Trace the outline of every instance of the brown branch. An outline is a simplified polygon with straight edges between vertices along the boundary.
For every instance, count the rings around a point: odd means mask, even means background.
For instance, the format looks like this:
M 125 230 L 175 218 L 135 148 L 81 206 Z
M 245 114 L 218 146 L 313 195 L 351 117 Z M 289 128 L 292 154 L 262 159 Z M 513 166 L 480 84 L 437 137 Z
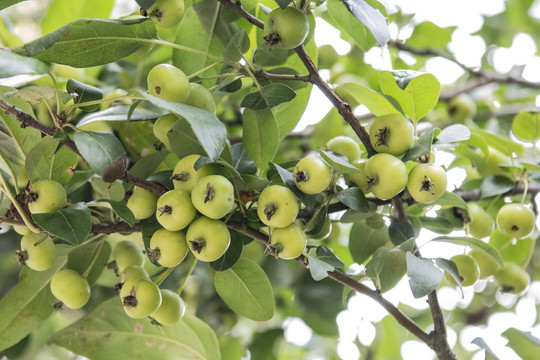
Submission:
M 256 77 L 261 78 L 267 80 L 281 80 L 294 81 L 311 82 L 311 78 L 309 75 L 291 74 L 277 74 L 268 72 L 262 69 L 258 69 L 253 72 L 253 73 Z
M 339 271 L 335 270 L 328 272 L 328 276 L 332 279 L 354 290 L 360 294 L 365 295 L 373 299 L 389 312 L 396 320 L 400 324 L 421 340 L 427 344 L 429 344 L 430 339 L 428 334 L 423 330 L 411 319 L 395 306 L 387 300 L 377 291 L 373 290 L 349 276 Z M 230 229 L 236 231 L 252 238 L 268 247 L 270 247 L 268 236 L 256 230 L 243 225 L 239 223 L 229 221 L 226 225 Z M 302 255 L 296 259 L 306 267 L 308 264 L 307 259 Z
M 61 129 L 48 127 L 40 122 L 31 115 L 16 107 L 6 102 L 4 99 L 0 98 L 0 109 L 4 109 L 5 113 L 15 118 L 20 122 L 22 128 L 29 127 L 36 129 L 46 136 L 54 137 Z M 124 175 L 121 179 L 127 182 L 146 189 L 158 195 L 162 194 L 167 191 L 162 185 L 155 183 L 134 175 L 126 171 Z M 84 159 L 78 150 L 73 140 L 68 139 L 64 145 L 83 159 Z
M 109 223 L 94 224 L 92 227 L 91 233 L 95 235 L 98 234 L 104 234 L 119 233 L 119 232 L 123 233 L 127 233 L 140 232 L 141 230 L 141 225 L 138 223 L 131 226 L 124 222 L 122 222 L 113 224 Z
M 264 22 L 250 14 L 243 8 L 240 0 L 218 0 L 224 7 L 234 12 L 239 15 L 245 19 L 253 25 L 262 29 L 264 28 Z

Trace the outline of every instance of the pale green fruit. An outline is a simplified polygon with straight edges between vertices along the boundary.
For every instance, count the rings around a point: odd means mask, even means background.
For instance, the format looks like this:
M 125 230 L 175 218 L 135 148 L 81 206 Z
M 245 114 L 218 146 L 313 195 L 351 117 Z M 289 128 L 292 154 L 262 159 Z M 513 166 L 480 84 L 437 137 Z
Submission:
M 188 105 L 196 107 L 214 114 L 216 113 L 216 108 L 214 100 L 209 90 L 203 86 L 199 84 L 195 83 L 190 83 L 190 95 L 184 103 Z
M 475 203 L 468 203 L 469 214 L 472 220 L 469 223 L 469 233 L 474 237 L 480 239 L 487 237 L 491 235 L 493 231 L 495 226 L 495 222 L 487 212 L 482 207 Z
M 56 258 L 56 248 L 52 240 L 44 233 L 37 233 L 29 232 L 21 238 L 21 250 L 24 252 L 19 254 L 26 265 L 30 268 L 37 271 L 44 271 L 50 268 Z
M 516 263 L 505 262 L 503 267 L 496 272 L 494 276 L 497 281 L 501 287 L 501 291 L 506 293 L 519 294 L 525 290 L 528 286 L 530 282 L 530 278 L 526 271 L 522 269 L 519 265 L 515 264 Z
M 196 183 L 203 177 L 214 174 L 214 169 L 211 164 L 207 164 L 201 167 L 197 170 L 193 169 L 196 162 L 200 157 L 200 155 L 194 154 L 186 156 L 179 161 L 173 171 L 172 179 L 175 189 L 184 190 L 191 193 Z
M 271 11 L 267 16 L 264 25 L 265 40 L 271 45 L 286 49 L 292 49 L 302 44 L 307 36 L 309 29 L 309 23 L 307 17 L 303 12 L 296 8 L 290 6 L 283 9 L 279 8 L 279 7 Z
M 211 175 L 201 178 L 200 180 L 193 189 L 191 195 L 191 200 L 196 209 L 201 213 L 206 216 L 213 219 L 220 219 L 229 213 L 234 207 L 234 188 L 231 182 L 223 176 L 219 175 Z
M 323 191 L 329 186 L 332 179 L 332 172 L 329 166 L 321 159 L 315 156 L 308 156 L 308 157 L 301 159 L 296 165 L 294 169 L 293 176 L 294 181 L 299 190 L 307 194 L 317 194 Z
M 178 231 L 188 226 L 195 217 L 196 211 L 191 201 L 191 196 L 187 191 L 176 189 L 167 192 L 160 197 L 157 204 L 156 217 L 162 227 L 170 231 Z
M 470 250 L 469 255 L 473 257 L 477 263 L 480 271 L 480 279 L 484 279 L 494 274 L 499 268 L 500 270 L 500 265 L 491 257 L 483 252 L 476 250 Z
M 28 204 L 28 208 L 32 214 L 53 212 L 62 209 L 67 204 L 67 196 L 64 188 L 58 181 L 47 179 L 45 180 L 38 180 L 32 184 L 31 200 Z
M 120 292 L 120 297 L 125 311 L 128 316 L 138 319 L 150 315 L 158 309 L 162 300 L 160 291 L 157 285 L 149 279 L 143 278 L 130 278 L 124 283 Z
M 77 309 L 83 307 L 89 300 L 91 291 L 90 287 L 86 279 L 81 276 L 78 272 L 68 269 L 64 269 L 55 274 L 52 278 L 50 284 L 50 289 L 54 296 L 66 306 L 73 309 Z
M 356 141 L 351 138 L 347 136 L 337 136 L 328 141 L 326 145 L 327 149 L 335 153 L 346 156 L 350 162 L 360 159 L 361 153 L 360 147 Z
M 133 193 L 127 202 L 127 206 L 132 212 L 136 220 L 137 219 L 145 219 L 151 216 L 155 213 L 156 209 L 158 196 L 155 194 L 145 189 L 139 187 L 135 187 Z
M 283 259 L 294 259 L 302 254 L 307 244 L 307 237 L 304 231 L 297 225 L 295 223 L 283 228 L 277 228 L 273 230 L 270 239 L 270 243 L 274 246 L 277 256 Z
M 181 263 L 187 255 L 188 249 L 185 235 L 181 231 L 172 232 L 165 229 L 158 229 L 153 235 L 150 242 L 150 252 L 149 257 L 152 259 L 157 261 L 161 266 L 168 267 L 173 267 Z
M 175 122 L 178 121 L 178 117 L 173 114 L 167 114 L 158 118 L 154 124 L 152 129 L 154 134 L 156 138 L 164 144 L 167 150 L 172 151 L 169 138 L 168 138 L 167 134 L 172 128 Z
M 455 263 L 459 272 L 461 282 L 463 286 L 470 286 L 476 283 L 480 275 L 478 266 L 475 260 L 471 256 L 462 254 L 460 255 L 453 256 L 450 260 Z M 448 283 L 454 286 L 457 286 L 457 283 L 451 275 L 446 271 L 444 275 Z
M 219 259 L 226 251 L 230 243 L 230 234 L 226 225 L 221 220 L 216 220 L 201 216 L 190 224 L 186 236 L 190 250 L 197 259 L 206 262 L 211 262 Z
M 259 196 L 257 212 L 260 220 L 266 225 L 274 227 L 285 227 L 291 224 L 295 220 L 299 210 L 298 202 L 291 190 L 283 186 L 277 185 L 265 187 Z
M 124 271 L 128 267 L 135 265 L 138 266 L 142 266 L 144 263 L 144 255 L 141 250 L 139 246 L 134 241 L 124 240 L 117 243 L 113 249 L 112 255 L 116 262 L 117 266 L 120 271 Z
M 151 317 L 162 325 L 174 325 L 182 318 L 185 313 L 185 304 L 178 294 L 170 290 L 166 289 L 162 289 L 161 292 L 162 301 L 160 306 L 155 312 L 150 315 Z
M 185 5 L 183 0 L 157 0 L 146 12 L 148 17 L 159 26 L 166 28 L 172 27 L 180 23 L 184 15 Z

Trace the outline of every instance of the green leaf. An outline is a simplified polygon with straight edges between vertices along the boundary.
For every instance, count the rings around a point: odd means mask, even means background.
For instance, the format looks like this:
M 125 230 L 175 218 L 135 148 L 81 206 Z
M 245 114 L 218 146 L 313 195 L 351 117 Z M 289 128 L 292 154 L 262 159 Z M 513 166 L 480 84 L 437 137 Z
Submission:
M 443 234 L 449 234 L 455 230 L 453 224 L 448 219 L 441 217 L 436 217 L 420 216 L 419 218 L 423 226 L 427 229 L 436 233 Z
M 344 263 L 336 256 L 332 250 L 327 247 L 323 245 L 316 247 L 316 249 L 315 256 L 319 259 L 331 265 L 335 268 L 340 268 L 344 267 Z
M 101 65 L 117 61 L 133 53 L 146 44 L 142 39 L 156 39 L 156 28 L 153 22 L 145 20 L 111 20 L 82 18 L 62 27 L 57 30 L 20 47 L 12 49 L 15 53 L 45 61 L 68 65 L 75 67 L 87 67 Z
M 101 240 L 78 246 L 73 249 L 68 255 L 67 268 L 74 270 L 82 274 L 86 272 L 89 266 L 92 267 L 86 278 L 91 287 L 94 284 L 105 268 L 111 253 L 111 246 L 103 237 Z
M 0 78 L 6 78 L 17 75 L 24 74 L 46 74 L 49 69 L 48 65 L 38 60 L 18 55 L 9 51 L 1 49 L 0 52 Z M 1 4 L 0 7 L 1 10 Z
M 440 91 L 440 84 L 436 78 L 432 75 L 408 70 L 397 70 L 392 72 L 386 71 L 382 71 L 379 76 L 379 81 L 384 94 L 394 97 L 400 105 L 405 114 L 409 116 L 415 123 L 429 112 L 437 103 Z
M 458 207 L 460 208 L 467 209 L 468 207 L 467 203 L 458 195 L 452 192 L 446 191 L 445 192 L 441 197 L 437 200 L 429 204 L 429 206 L 437 205 L 451 207 Z
M 533 142 L 537 140 L 540 136 L 540 113 L 531 113 L 524 111 L 522 111 L 515 116 L 512 122 L 512 131 L 517 138 L 523 141 L 529 142 Z
M 222 272 L 216 272 L 215 277 L 215 287 L 218 294 L 233 311 L 252 320 L 261 321 L 269 320 L 273 317 L 275 309 L 274 294 L 270 283 L 265 273 L 259 265 L 253 261 L 242 257 L 236 264 L 229 269 Z
M 513 189 L 516 185 L 514 180 L 503 175 L 494 175 L 484 179 L 480 188 L 480 198 L 487 198 L 503 194 Z
M 454 262 L 450 260 L 442 258 L 436 258 L 436 263 L 439 268 L 449 273 L 456 282 L 458 285 L 463 295 L 463 286 L 461 282 L 461 279 L 458 268 Z
M 34 146 L 27 156 L 25 168 L 27 175 L 30 181 L 34 182 L 41 179 L 50 179 L 58 181 L 62 184 L 66 184 L 73 176 L 70 171 L 77 165 L 78 158 L 76 154 L 68 149 L 63 147 L 56 151 L 58 144 L 56 140 L 50 137 L 44 137 L 39 143 Z
M 243 244 L 242 235 L 235 231 L 229 230 L 231 235 L 231 239 L 230 244 L 225 253 L 217 261 L 210 262 L 210 266 L 216 271 L 224 271 L 230 268 L 237 262 L 241 255 L 243 250 Z
M 174 149 L 175 136 L 180 135 L 176 132 L 181 132 L 185 136 L 192 137 L 191 140 L 202 148 L 207 156 L 214 161 L 218 159 L 226 144 L 227 133 L 224 124 L 212 114 L 206 111 L 187 105 L 164 100 L 145 93 L 141 92 L 142 96 L 155 105 L 161 108 L 172 112 L 182 117 L 186 122 L 177 121 L 173 127 L 173 131 L 168 134 Z M 187 127 L 189 127 L 193 135 L 187 134 Z
M 15 97 L 20 99 L 31 104 L 39 104 L 44 101 L 48 101 L 55 100 L 56 92 L 53 88 L 46 86 L 31 85 L 18 90 L 4 93 L 5 97 Z M 24 59 L 33 60 L 33 59 L 23 57 Z M 64 94 L 62 91 L 60 94 Z
M 376 42 L 372 35 L 366 27 L 353 16 L 341 0 L 329 0 L 327 3 L 328 12 L 325 18 L 330 23 L 336 28 L 349 36 L 355 44 L 359 46 L 362 50 L 367 51 L 374 46 Z
M 397 248 L 392 249 L 380 249 L 366 266 L 367 270 L 366 271 L 367 275 L 371 278 L 377 288 L 383 293 L 393 288 L 401 279 L 405 274 L 407 270 L 407 264 L 404 252 Z
M 389 114 L 402 114 L 394 105 L 395 101 L 393 98 L 384 95 L 359 84 L 353 83 L 346 83 L 339 86 L 334 90 L 341 96 L 343 92 L 352 97 L 358 102 L 356 103 L 365 105 L 374 115 L 379 116 Z M 400 106 L 396 103 L 398 107 Z
M 454 124 L 444 128 L 437 137 L 435 144 L 439 145 L 440 144 L 449 144 L 469 140 L 471 136 L 471 132 L 468 127 L 462 124 Z
M 487 344 L 484 340 L 484 339 L 480 337 L 477 337 L 470 342 L 474 344 L 485 350 L 486 358 L 486 360 L 500 360 Z
M 275 0 L 275 1 L 279 6 L 281 9 L 285 9 L 292 1 L 293 0 Z
M 102 18 L 106 19 L 109 18 L 114 4 L 107 0 L 78 0 L 74 2 L 70 0 L 53 0 L 48 6 L 47 13 L 43 19 L 41 26 L 42 33 L 45 34 L 52 32 L 59 27 L 83 17 Z
M 308 254 L 309 267 L 310 273 L 312 277 L 315 281 L 319 281 L 327 277 L 328 277 L 328 272 L 334 270 L 334 266 L 331 265 L 315 256 Z
M 515 328 L 509 328 L 501 335 L 509 340 L 508 346 L 513 350 L 523 359 L 533 359 L 537 358 L 540 350 L 540 339 L 534 336 L 529 332 L 522 331 Z
M 111 200 L 119 202 L 125 198 L 125 190 L 120 181 L 115 181 L 111 183 L 105 182 L 102 177 L 94 175 L 90 178 L 90 183 L 95 194 L 95 198 L 102 200 L 105 199 Z
M 128 121 L 128 114 L 130 107 L 128 106 L 123 105 L 119 106 L 116 106 L 97 112 L 92 113 L 85 116 L 77 123 L 77 127 L 80 127 L 84 125 L 98 121 Z M 157 112 L 152 110 L 136 108 L 131 114 L 129 121 L 141 121 L 154 120 L 158 118 L 164 114 L 163 112 Z
M 238 172 L 242 174 L 246 174 L 255 175 L 257 172 L 257 167 L 253 160 L 249 156 L 245 150 L 242 143 L 232 145 L 230 149 L 233 160 L 233 166 Z
M 369 212 L 369 205 L 365 196 L 361 189 L 354 187 L 352 187 L 347 189 L 340 191 L 337 196 L 338 200 L 350 208 L 359 212 Z
M 489 239 L 489 244 L 496 248 L 500 253 L 504 262 L 513 262 L 519 264 L 526 259 L 531 251 L 534 251 L 535 241 L 531 237 L 525 238 L 515 242 L 512 242 L 512 238 L 502 234 L 498 229 L 495 229 Z
M 107 167 L 125 154 L 125 150 L 119 140 L 112 134 L 104 132 L 87 131 L 74 133 L 74 141 L 79 151 L 88 163 L 98 174 L 102 174 Z
M 50 213 L 35 214 L 31 215 L 33 219 L 41 228 L 55 236 L 72 244 L 77 245 L 82 243 L 90 233 L 92 225 L 90 211 L 82 202 L 69 207 Z
M 442 28 L 429 21 L 416 24 L 410 38 L 406 40 L 406 44 L 413 47 L 419 48 L 442 49 L 446 49 L 449 42 L 451 41 L 452 35 L 456 27 L 450 27 Z
M 192 74 L 210 65 L 219 61 L 223 55 L 224 47 L 231 37 L 235 28 L 227 21 L 222 21 L 220 14 L 223 10 L 219 3 L 213 0 L 202 1 L 194 2 L 192 7 L 186 8 L 183 19 L 177 29 L 174 43 L 198 51 L 199 53 L 177 49 L 173 49 L 172 64 L 181 69 L 187 74 Z M 219 66 L 217 66 L 205 71 L 200 75 L 206 77 L 219 75 Z
M 326 151 L 322 149 L 319 149 L 319 153 L 326 162 L 333 168 L 338 172 L 342 174 L 354 174 L 359 172 L 360 170 L 356 167 L 348 162 L 347 158 L 341 155 L 337 155 L 330 151 Z
M 390 39 L 390 33 L 387 25 L 385 16 L 377 9 L 374 8 L 364 0 L 341 0 L 341 1 L 353 16 L 366 26 L 373 35 L 379 46 L 384 46 Z
M 0 338 L 0 352 L 16 344 L 50 316 L 53 311 L 53 307 L 49 303 L 55 300 L 49 288 L 49 283 L 55 273 L 61 269 L 67 262 L 67 254 L 71 247 L 63 246 L 57 246 L 57 253 L 55 262 L 48 270 L 40 272 L 32 270 L 28 267 L 24 267 L 19 276 L 19 282 L 8 291 L 0 300 Z
M 254 110 L 259 110 L 271 108 L 283 103 L 288 102 L 295 98 L 296 94 L 291 88 L 286 85 L 278 83 L 273 83 L 263 87 L 261 90 L 246 95 L 240 106 L 243 107 Z
M 390 224 L 388 228 L 389 237 L 392 243 L 396 246 L 412 238 L 416 237 L 414 229 L 410 222 L 405 220 L 396 219 L 392 219 Z
M 418 258 L 410 252 L 406 252 L 407 269 L 407 273 L 409 280 L 410 287 L 415 298 L 419 298 L 427 295 L 437 288 L 443 278 L 443 272 L 436 267 L 430 259 L 422 259 Z
M 366 220 L 361 222 L 355 222 L 351 229 L 349 241 L 349 249 L 352 256 L 356 263 L 361 264 L 363 263 L 380 248 L 386 245 L 389 241 L 388 228 L 384 226 L 376 228 L 369 226 Z
M 402 157 L 402 161 L 407 161 L 414 160 L 426 154 L 430 154 L 431 150 L 431 144 L 432 146 L 435 130 L 435 128 L 420 137 L 417 141 Z
M 132 212 L 123 201 L 117 201 L 106 199 L 100 199 L 99 202 L 107 202 L 111 207 L 114 212 L 119 218 L 125 222 L 130 226 L 132 226 L 135 224 L 136 220 L 133 213 Z
M 160 327 L 153 325 L 149 318 L 139 319 L 132 319 L 127 316 L 122 308 L 121 300 L 116 296 L 101 304 L 91 312 L 71 325 L 61 330 L 53 335 L 50 342 L 76 353 L 94 360 L 109 360 L 113 358 L 118 360 L 141 359 L 165 360 L 176 359 L 194 359 L 217 360 L 221 359 L 218 342 L 213 330 L 199 319 L 189 314 L 185 315 L 177 324 Z
M 446 242 L 459 245 L 465 245 L 469 246 L 474 249 L 482 252 L 489 256 L 494 260 L 502 267 L 503 265 L 503 260 L 498 250 L 493 246 L 478 239 L 469 237 L 461 237 L 457 236 L 455 237 L 443 236 L 432 239 L 432 241 L 439 241 Z
M 23 1 L 26 1 L 24 0 L 0 0 L 0 10 L 2 10 L 8 7 Z
M 92 101 L 97 101 L 103 99 L 103 92 L 98 88 L 81 82 L 73 79 L 69 79 L 66 84 L 66 89 L 73 99 L 75 104 Z M 91 105 L 80 107 L 80 110 L 88 112 L 92 112 L 96 110 L 100 107 L 100 104 L 94 104 L 96 105 Z
M 279 131 L 277 122 L 271 110 L 264 110 L 254 111 L 249 109 L 245 109 L 243 115 L 243 145 L 246 152 L 259 168 L 264 170 L 273 159 L 277 151 L 279 143 Z
M 239 29 L 231 38 L 225 47 L 224 50 L 223 56 L 226 62 L 230 63 L 234 63 L 240 61 L 243 55 L 249 50 L 250 46 L 250 41 L 248 35 L 244 29 Z

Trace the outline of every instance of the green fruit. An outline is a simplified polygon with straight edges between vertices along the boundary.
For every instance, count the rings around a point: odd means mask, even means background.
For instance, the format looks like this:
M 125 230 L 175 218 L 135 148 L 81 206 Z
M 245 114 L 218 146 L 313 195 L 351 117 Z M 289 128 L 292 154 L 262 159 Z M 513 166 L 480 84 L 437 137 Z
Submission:
M 188 105 L 196 107 L 214 114 L 216 113 L 216 108 L 214 100 L 209 90 L 203 86 L 199 84 L 195 83 L 190 83 L 190 95 L 184 103 Z
M 189 155 L 183 158 L 178 162 L 173 171 L 173 174 L 171 178 L 173 180 L 174 188 L 177 189 L 184 190 L 191 193 L 196 183 L 203 177 L 214 174 L 214 169 L 211 164 L 207 164 L 201 167 L 197 170 L 193 169 L 196 162 L 200 157 L 200 155 L 193 154 L 195 155 Z
M 494 274 L 499 268 L 500 270 L 500 265 L 490 256 L 481 251 L 475 250 L 470 250 L 469 255 L 473 257 L 477 263 L 480 271 L 480 279 L 484 279 Z
M 154 4 L 150 8 L 146 10 L 147 16 L 158 26 L 167 28 L 172 27 L 180 23 L 183 17 L 184 13 L 184 0 L 156 0 Z
M 477 109 L 475 101 L 466 93 L 462 93 L 457 96 L 451 99 L 448 105 L 448 113 L 453 122 L 462 123 L 473 118 L 476 114 Z
M 503 267 L 494 274 L 495 278 L 501 287 L 501 291 L 505 293 L 518 294 L 522 293 L 528 286 L 530 282 L 530 278 L 526 271 L 522 269 L 519 265 L 509 262 L 505 262 Z
M 149 279 L 141 278 L 130 278 L 124 283 L 120 292 L 120 297 L 126 314 L 132 318 L 139 319 L 150 315 L 158 309 L 162 300 L 160 291 L 157 285 Z
M 12 225 L 13 230 L 18 234 L 23 236 L 27 234 L 31 233 L 30 229 L 27 227 L 23 225 Z
M 410 172 L 408 178 L 407 188 L 412 197 L 419 203 L 430 203 L 440 198 L 446 190 L 447 182 L 446 171 L 441 167 L 431 163 L 425 164 L 417 164 Z
M 502 206 L 498 211 L 496 219 L 497 226 L 501 233 L 507 236 L 519 239 L 525 238 L 531 235 L 535 226 L 535 214 L 522 204 L 513 203 Z
M 185 312 L 185 304 L 179 295 L 172 291 L 167 289 L 162 289 L 161 292 L 162 301 L 160 306 L 155 312 L 150 315 L 151 317 L 162 325 L 173 325 L 177 323 L 183 316 Z
M 291 224 L 295 220 L 299 210 L 298 202 L 294 194 L 286 187 L 278 185 L 274 185 L 264 188 L 259 197 L 257 212 L 260 220 L 266 225 L 274 227 L 285 227 Z
M 144 256 L 139 246 L 134 241 L 124 240 L 117 243 L 113 248 L 112 255 L 116 262 L 117 266 L 120 271 L 124 271 L 128 267 L 135 265 L 138 266 L 142 266 L 144 263 Z
M 188 249 L 185 235 L 180 231 L 172 232 L 165 229 L 158 229 L 153 235 L 150 242 L 150 251 L 149 255 L 150 259 L 157 261 L 161 266 L 168 267 L 174 267 L 183 261 L 187 254 Z
M 286 7 L 284 10 L 278 7 L 270 12 L 267 16 L 264 25 L 265 40 L 272 46 L 276 46 L 285 49 L 292 49 L 301 45 L 307 36 L 309 29 L 309 23 L 305 14 L 301 11 L 293 7 Z
M 351 138 L 347 136 L 337 136 L 328 141 L 326 145 L 327 149 L 337 154 L 343 155 L 347 157 L 350 163 L 360 159 L 361 153 L 360 147 L 356 141 Z
M 130 197 L 127 202 L 127 206 L 132 212 L 136 220 L 137 219 L 145 219 L 151 216 L 155 213 L 157 205 L 157 201 L 158 197 L 157 195 L 145 189 L 138 187 L 134 187 L 133 193 Z
M 189 81 L 183 71 L 169 64 L 158 64 L 149 71 L 147 79 L 148 91 L 150 95 L 158 97 L 165 100 L 183 103 L 188 98 L 190 90 Z
M 331 44 L 326 44 L 319 47 L 318 52 L 318 65 L 319 69 L 330 69 L 339 59 L 339 55 Z
M 307 244 L 307 237 L 303 230 L 297 224 L 292 224 L 283 228 L 277 228 L 273 230 L 270 239 L 270 244 L 275 248 L 275 253 L 279 258 L 286 259 L 294 259 L 302 254 Z
M 84 278 L 76 271 L 68 269 L 64 269 L 55 274 L 52 278 L 50 283 L 50 287 L 52 294 L 69 308 L 76 309 L 83 307 L 89 300 L 91 291 L 90 287 L 86 279 Z
M 173 114 L 167 114 L 158 118 L 154 124 L 152 129 L 154 134 L 156 138 L 164 144 L 167 150 L 172 151 L 169 138 L 168 138 L 167 134 L 172 128 L 175 122 L 178 121 L 178 117 Z
M 21 251 L 19 254 L 20 261 L 25 264 L 30 268 L 37 271 L 44 271 L 50 268 L 56 258 L 56 248 L 53 242 L 46 234 L 42 233 L 37 234 L 32 232 L 30 232 L 21 238 Z
M 231 182 L 226 178 L 220 175 L 211 175 L 201 178 L 199 181 L 194 187 L 191 194 L 191 200 L 196 209 L 201 213 L 206 216 L 213 219 L 219 219 L 223 217 L 233 209 L 235 204 L 234 199 L 234 188 Z
M 220 221 L 202 216 L 192 222 L 188 228 L 186 237 L 191 251 L 197 259 L 206 262 L 211 262 L 217 260 L 225 253 L 229 246 L 230 242 L 230 235 L 229 231 L 224 223 Z
M 364 173 L 367 181 L 367 190 L 373 193 L 378 198 L 384 200 L 390 199 L 400 193 L 405 187 L 407 185 L 408 179 L 407 169 L 405 165 L 401 160 L 390 154 L 381 153 L 375 155 L 368 160 L 364 168 Z
M 450 260 L 454 262 L 457 267 L 460 277 L 461 282 L 463 286 L 470 286 L 476 283 L 479 277 L 479 268 L 475 260 L 471 256 L 462 254 L 460 255 L 453 256 Z M 451 275 L 447 272 L 445 272 L 445 278 L 450 285 L 457 286 L 457 283 Z
M 468 203 L 468 207 L 469 213 L 471 219 L 468 225 L 469 229 L 469 233 L 474 237 L 480 239 L 490 236 L 492 234 L 495 224 L 494 220 L 491 217 L 482 207 L 475 203 Z
M 122 282 L 124 282 L 131 278 L 149 278 L 149 275 L 145 268 L 139 265 L 133 265 L 126 267 L 122 272 L 122 277 L 121 275 Z
M 294 181 L 299 190 L 307 194 L 318 194 L 328 187 L 332 179 L 332 172 L 329 166 L 321 159 L 315 156 L 308 156 L 298 162 L 294 169 L 293 175 Z
M 397 156 L 404 154 L 412 145 L 413 141 L 414 129 L 413 125 L 405 116 L 398 114 L 390 114 L 375 118 L 369 129 L 370 141 L 374 150 L 380 153 L 388 153 Z
M 30 201 L 28 204 L 29 209 L 32 214 L 53 212 L 62 209 L 67 204 L 67 196 L 64 187 L 58 182 L 54 180 L 38 180 L 32 184 L 32 189 L 30 195 Z
M 170 231 L 177 231 L 181 230 L 191 223 L 196 214 L 196 210 L 192 204 L 190 195 L 187 191 L 175 189 L 167 192 L 158 199 L 157 206 L 156 217 L 161 226 Z

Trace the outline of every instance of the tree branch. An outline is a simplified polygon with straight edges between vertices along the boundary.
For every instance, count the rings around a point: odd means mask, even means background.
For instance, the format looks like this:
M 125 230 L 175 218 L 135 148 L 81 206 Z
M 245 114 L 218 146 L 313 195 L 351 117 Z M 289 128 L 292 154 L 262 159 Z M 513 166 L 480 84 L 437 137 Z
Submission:
M 119 232 L 123 233 L 127 233 L 140 232 L 141 230 L 141 226 L 138 222 L 132 226 L 124 222 L 120 222 L 115 224 L 107 223 L 94 224 L 92 227 L 91 233 L 95 235 L 98 234 L 104 234 L 119 233 Z
M 328 276 L 332 279 L 354 290 L 360 294 L 368 296 L 378 303 L 394 317 L 396 321 L 425 343 L 429 345 L 430 341 L 430 336 L 411 319 L 400 310 L 387 300 L 377 291 L 373 290 L 349 276 L 337 270 L 327 272 Z M 226 225 L 230 229 L 236 231 L 252 238 L 270 248 L 271 246 L 267 235 L 263 234 L 258 231 L 238 223 L 229 221 Z M 296 259 L 305 266 L 308 264 L 307 259 L 302 255 Z

